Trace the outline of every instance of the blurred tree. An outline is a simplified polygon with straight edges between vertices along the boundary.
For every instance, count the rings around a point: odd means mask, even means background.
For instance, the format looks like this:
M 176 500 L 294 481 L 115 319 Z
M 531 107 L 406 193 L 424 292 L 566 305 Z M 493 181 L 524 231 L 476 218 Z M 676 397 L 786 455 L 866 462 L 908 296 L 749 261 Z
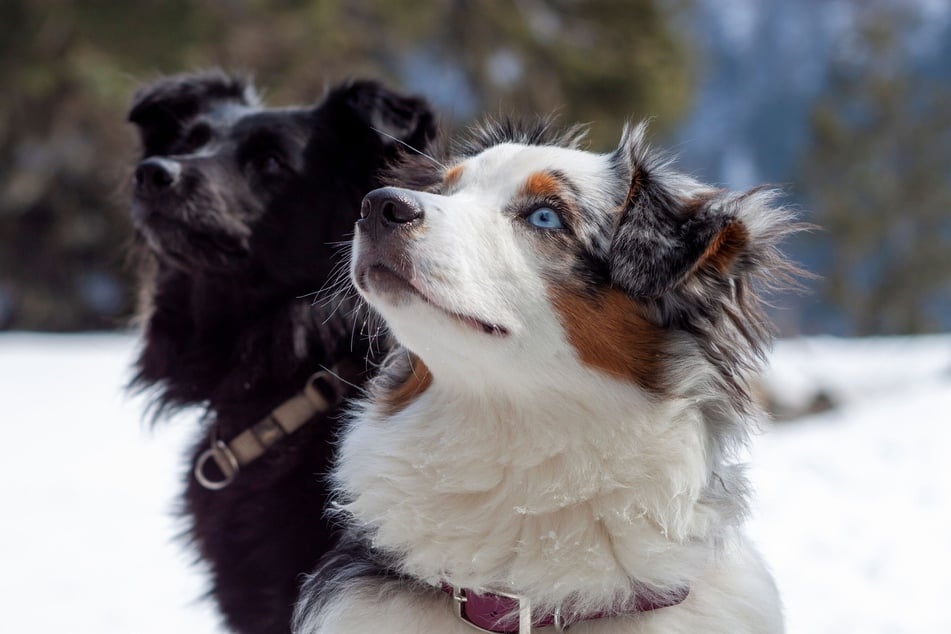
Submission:
M 183 0 L 131 0 L 122 4 L 103 0 L 5 0 L 0 6 L 0 153 L 0 327 L 69 330 L 120 326 L 131 310 L 133 279 L 123 263 L 123 246 L 130 231 L 126 218 L 125 185 L 135 157 L 135 139 L 123 116 L 134 87 L 159 75 L 212 64 L 254 73 L 274 104 L 316 100 L 330 83 L 351 76 L 370 75 L 427 95 L 453 128 L 483 113 L 527 113 L 560 109 L 565 120 L 594 122 L 592 145 L 604 149 L 616 140 L 622 119 L 658 114 L 658 129 L 668 128 L 685 107 L 690 83 L 685 45 L 674 34 L 671 17 L 689 0 L 521 0 L 485 3 L 463 0 L 373 2 L 369 0 L 229 0 L 190 2 Z
M 814 109 L 812 119 L 813 140 L 800 173 L 818 223 L 827 230 L 831 245 L 831 263 L 825 275 L 824 298 L 845 315 L 850 331 L 860 334 L 920 333 L 939 329 L 951 306 L 951 92 L 946 83 L 913 70 L 908 50 L 917 18 L 903 3 L 879 1 L 857 14 L 861 19 L 855 40 L 846 46 L 834 69 L 830 90 Z
M 204 14 L 181 2 L 137 2 L 6 0 L 0 7 L 0 132 L 0 327 L 59 330 L 115 327 L 129 313 L 132 279 L 123 265 L 125 243 L 130 231 L 119 192 L 131 161 L 133 138 L 124 122 L 124 107 L 134 84 L 128 73 L 143 73 L 142 64 L 178 67 L 191 44 L 208 35 Z

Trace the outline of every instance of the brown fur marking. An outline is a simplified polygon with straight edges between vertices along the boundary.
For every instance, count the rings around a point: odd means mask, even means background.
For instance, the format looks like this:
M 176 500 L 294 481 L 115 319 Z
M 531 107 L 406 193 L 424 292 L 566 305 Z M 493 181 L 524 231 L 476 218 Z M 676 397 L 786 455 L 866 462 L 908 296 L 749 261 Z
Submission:
M 443 185 L 446 190 L 451 189 L 457 184 L 461 177 L 463 169 L 461 165 L 455 165 L 447 170 L 443 179 Z
M 522 194 L 527 197 L 538 198 L 546 198 L 557 197 L 563 189 L 563 185 L 556 176 L 545 172 L 536 172 L 529 176 L 522 188 Z
M 635 200 L 640 193 L 645 179 L 642 167 L 637 165 L 634 170 L 625 200 L 620 209 L 625 210 L 633 206 Z
M 661 393 L 665 388 L 664 365 L 665 336 L 663 330 L 651 324 L 640 315 L 634 302 L 621 291 L 610 289 L 591 297 L 560 288 L 552 292 L 553 305 L 560 315 L 570 344 L 574 347 L 583 363 L 601 370 L 617 378 L 629 380 L 652 392 Z
M 423 361 L 413 354 L 412 369 L 402 381 L 385 392 L 381 397 L 381 401 L 384 413 L 388 416 L 392 416 L 403 410 L 424 392 L 432 382 L 432 375 Z
M 742 252 L 748 241 L 749 233 L 745 226 L 737 221 L 733 221 L 720 231 L 704 252 L 699 261 L 698 265 L 712 267 L 722 274 L 726 274 L 736 257 Z

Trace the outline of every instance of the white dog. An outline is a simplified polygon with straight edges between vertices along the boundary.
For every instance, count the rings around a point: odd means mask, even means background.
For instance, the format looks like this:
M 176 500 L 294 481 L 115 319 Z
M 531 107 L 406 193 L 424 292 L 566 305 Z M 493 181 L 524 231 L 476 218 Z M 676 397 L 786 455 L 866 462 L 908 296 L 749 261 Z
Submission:
M 353 244 L 351 276 L 361 295 L 377 310 L 403 348 L 392 354 L 366 399 L 356 405 L 342 442 L 334 477 L 345 538 L 308 581 L 297 609 L 296 630 L 308 633 L 407 633 L 528 632 L 549 626 L 581 633 L 761 633 L 783 631 L 780 600 L 768 570 L 742 531 L 749 488 L 735 456 L 758 417 L 747 383 L 770 339 L 756 288 L 796 274 L 777 249 L 778 241 L 799 227 L 768 190 L 735 193 L 714 189 L 676 172 L 645 145 L 643 126 L 626 129 L 616 151 L 602 155 L 579 150 L 579 130 L 557 133 L 544 120 L 535 126 L 491 123 L 440 163 L 415 160 L 395 170 L 405 188 L 385 187 L 366 196 Z

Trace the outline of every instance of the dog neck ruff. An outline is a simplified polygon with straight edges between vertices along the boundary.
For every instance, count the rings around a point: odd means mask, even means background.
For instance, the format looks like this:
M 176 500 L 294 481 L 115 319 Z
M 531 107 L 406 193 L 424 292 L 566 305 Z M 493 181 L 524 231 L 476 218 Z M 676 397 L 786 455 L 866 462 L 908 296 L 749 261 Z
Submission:
M 530 600 L 524 596 L 499 592 L 478 592 L 443 583 L 441 587 L 443 591 L 452 596 L 455 616 L 476 630 L 493 634 L 531 634 L 534 629 L 554 627 L 555 631 L 565 631 L 573 623 L 590 620 L 636 614 L 673 606 L 682 602 L 689 595 L 689 587 L 684 587 L 669 595 L 646 592 L 638 593 L 632 601 L 614 610 L 573 617 L 570 623 L 557 609 L 552 613 L 539 615 L 533 614 Z
M 209 448 L 199 455 L 194 468 L 194 477 L 204 488 L 211 490 L 220 490 L 231 484 L 237 476 L 241 468 L 254 461 L 280 440 L 301 428 L 317 414 L 326 412 L 340 401 L 345 390 L 344 382 L 331 371 L 325 370 L 311 375 L 301 391 L 275 408 L 266 417 L 227 442 L 217 439 L 217 427 L 212 428 Z M 220 477 L 210 476 L 205 472 L 209 461 L 213 459 L 220 473 Z

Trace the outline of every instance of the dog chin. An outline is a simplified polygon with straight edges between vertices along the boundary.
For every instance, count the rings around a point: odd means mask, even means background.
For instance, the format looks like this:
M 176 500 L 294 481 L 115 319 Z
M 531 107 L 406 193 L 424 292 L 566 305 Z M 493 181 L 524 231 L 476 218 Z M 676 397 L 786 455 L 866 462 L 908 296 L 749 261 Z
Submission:
M 393 306 L 401 306 L 417 300 L 425 302 L 423 295 L 407 280 L 386 266 L 378 264 L 374 264 L 364 268 L 355 274 L 356 286 L 366 295 L 368 300 L 375 306 L 380 302 Z
M 239 238 L 222 233 L 198 232 L 181 223 L 171 220 L 153 218 L 149 222 L 138 225 L 136 230 L 144 239 L 149 248 L 159 260 L 174 268 L 186 271 L 201 271 L 209 273 L 234 271 L 247 261 L 249 253 L 247 244 Z
M 463 327 L 468 331 L 473 331 L 494 337 L 507 337 L 509 333 L 508 329 L 502 325 L 467 315 L 453 312 L 444 307 L 403 277 L 385 265 L 375 264 L 357 269 L 354 276 L 356 286 L 371 304 L 385 313 L 387 307 L 401 307 L 416 302 L 423 303 L 448 320 Z

